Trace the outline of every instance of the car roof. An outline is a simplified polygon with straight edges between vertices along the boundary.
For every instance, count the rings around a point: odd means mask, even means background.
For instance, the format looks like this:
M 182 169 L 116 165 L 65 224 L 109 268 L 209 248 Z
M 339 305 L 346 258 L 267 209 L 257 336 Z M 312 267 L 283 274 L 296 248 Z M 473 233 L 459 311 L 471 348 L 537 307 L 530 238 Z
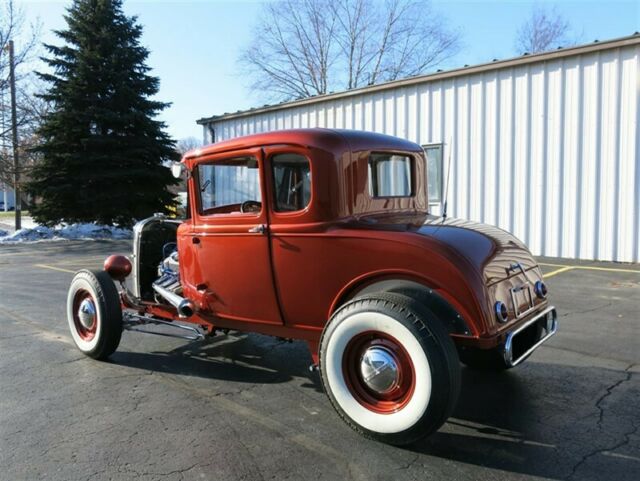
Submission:
M 185 154 L 184 159 L 192 159 L 230 151 L 265 146 L 286 144 L 317 148 L 324 150 L 350 150 L 354 152 L 365 150 L 403 151 L 420 152 L 422 147 L 412 142 L 388 135 L 378 133 L 354 130 L 318 128 L 309 128 L 307 129 L 293 129 L 273 131 L 245 136 L 223 141 L 190 151 Z

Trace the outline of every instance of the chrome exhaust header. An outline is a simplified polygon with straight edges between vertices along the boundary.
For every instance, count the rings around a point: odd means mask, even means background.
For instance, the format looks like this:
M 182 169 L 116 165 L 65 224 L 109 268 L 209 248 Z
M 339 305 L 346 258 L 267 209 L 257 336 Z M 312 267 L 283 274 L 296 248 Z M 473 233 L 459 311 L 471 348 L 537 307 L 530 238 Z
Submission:
M 196 311 L 196 307 L 194 302 L 179 295 L 154 283 L 153 287 L 154 291 L 162 297 L 178 310 L 178 315 L 182 318 L 190 318 Z
M 196 308 L 194 302 L 188 299 L 184 298 L 180 303 L 177 308 L 180 317 L 187 318 L 191 317 L 196 312 Z

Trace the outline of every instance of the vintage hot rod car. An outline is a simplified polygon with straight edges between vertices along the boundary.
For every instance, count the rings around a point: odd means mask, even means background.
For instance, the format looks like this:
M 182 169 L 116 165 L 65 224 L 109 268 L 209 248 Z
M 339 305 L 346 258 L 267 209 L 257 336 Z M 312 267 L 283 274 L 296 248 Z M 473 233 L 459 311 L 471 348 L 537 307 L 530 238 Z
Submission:
M 557 319 L 536 261 L 522 243 L 507 232 L 487 225 L 429 215 L 425 158 L 421 147 L 413 143 L 381 134 L 323 129 L 302 129 L 259 134 L 222 142 L 188 153 L 176 167 L 187 172 L 188 200 L 187 218 L 179 221 L 159 215 L 139 222 L 134 228 L 133 257 L 114 255 L 105 260 L 104 271 L 79 271 L 70 285 L 67 308 L 70 330 L 77 346 L 90 357 L 103 360 L 117 349 L 123 329 L 139 330 L 144 324 L 167 324 L 179 328 L 191 340 L 229 328 L 306 341 L 332 405 L 348 424 L 366 436 L 394 444 L 406 444 L 437 430 L 454 410 L 460 386 L 460 361 L 472 368 L 507 369 L 520 363 L 557 331 Z

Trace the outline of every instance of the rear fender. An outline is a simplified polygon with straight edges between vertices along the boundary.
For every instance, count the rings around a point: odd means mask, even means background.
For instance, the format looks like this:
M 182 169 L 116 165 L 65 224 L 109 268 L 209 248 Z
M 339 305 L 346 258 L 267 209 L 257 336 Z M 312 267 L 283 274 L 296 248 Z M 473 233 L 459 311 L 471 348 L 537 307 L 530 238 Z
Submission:
M 335 306 L 334 311 L 346 302 L 358 297 L 379 292 L 393 292 L 405 295 L 417 300 L 431 310 L 441 322 L 450 334 L 462 336 L 473 336 L 470 324 L 460 312 L 456 309 L 441 295 L 433 289 L 418 282 L 404 279 L 386 279 L 369 283 L 353 290 Z

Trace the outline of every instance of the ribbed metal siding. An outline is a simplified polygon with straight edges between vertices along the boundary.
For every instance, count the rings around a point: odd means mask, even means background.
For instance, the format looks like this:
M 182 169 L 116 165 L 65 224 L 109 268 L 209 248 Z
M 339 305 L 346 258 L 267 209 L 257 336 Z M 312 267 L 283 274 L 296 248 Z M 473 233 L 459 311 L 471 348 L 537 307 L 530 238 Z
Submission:
M 217 141 L 263 131 L 302 127 L 330 127 L 368 130 L 403 137 L 421 144 L 444 142 L 445 178 L 449 154 L 452 160 L 448 201 L 450 215 L 493 224 L 512 232 L 526 243 L 536 255 L 631 262 L 640 262 L 640 93 L 640 46 L 633 45 L 598 52 L 425 83 L 295 107 L 283 106 L 282 110 L 213 122 Z

